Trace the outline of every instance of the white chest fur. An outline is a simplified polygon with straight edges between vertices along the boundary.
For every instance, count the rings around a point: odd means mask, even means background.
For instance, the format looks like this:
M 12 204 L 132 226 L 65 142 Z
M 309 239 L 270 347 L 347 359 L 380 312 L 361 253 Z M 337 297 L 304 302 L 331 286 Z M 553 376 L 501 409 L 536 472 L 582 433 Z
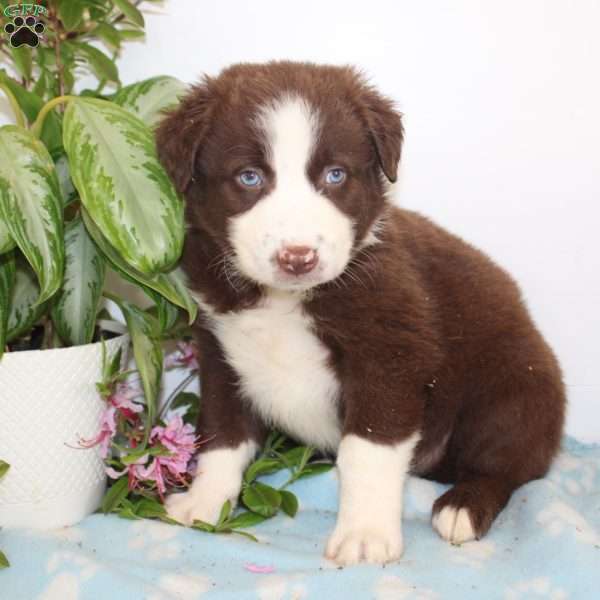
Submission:
M 301 441 L 325 450 L 336 450 L 342 434 L 336 408 L 340 383 L 328 363 L 329 351 L 317 338 L 311 328 L 311 320 L 303 313 L 299 297 L 286 292 L 274 292 L 265 298 L 258 307 L 233 313 L 217 314 L 209 310 L 214 332 L 222 346 L 228 361 L 240 378 L 242 392 L 252 403 L 254 408 L 266 422 L 291 434 Z

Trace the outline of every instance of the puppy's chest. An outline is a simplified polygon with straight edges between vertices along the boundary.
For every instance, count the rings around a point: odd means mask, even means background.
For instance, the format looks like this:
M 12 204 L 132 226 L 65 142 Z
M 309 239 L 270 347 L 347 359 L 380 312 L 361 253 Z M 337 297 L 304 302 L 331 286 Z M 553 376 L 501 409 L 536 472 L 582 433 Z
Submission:
M 304 314 L 297 298 L 286 294 L 268 296 L 259 307 L 212 317 L 213 329 L 222 346 L 228 361 L 239 376 L 242 391 L 265 421 L 289 433 L 306 443 L 328 450 L 336 450 L 341 434 L 338 411 L 339 381 L 328 363 L 329 351 L 313 332 L 311 319 Z

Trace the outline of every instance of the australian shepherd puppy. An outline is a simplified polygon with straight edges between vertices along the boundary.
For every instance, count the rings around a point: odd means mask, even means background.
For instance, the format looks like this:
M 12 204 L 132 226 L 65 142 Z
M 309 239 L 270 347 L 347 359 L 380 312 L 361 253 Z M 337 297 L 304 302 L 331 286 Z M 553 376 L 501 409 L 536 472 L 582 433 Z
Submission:
M 432 525 L 442 538 L 456 544 L 483 537 L 516 488 L 545 474 L 560 444 L 566 397 L 557 360 L 531 320 L 515 282 L 484 254 L 418 214 L 393 207 L 386 198 L 389 183 L 396 180 L 403 135 L 400 113 L 353 68 L 284 62 L 233 65 L 215 78 L 205 77 L 161 123 L 156 134 L 160 158 L 186 202 L 187 232 L 183 261 L 191 289 L 202 311 L 195 326 L 201 353 L 202 409 L 197 431 L 208 441 L 201 448 L 195 480 L 188 491 L 168 498 L 168 513 L 186 524 L 195 519 L 214 522 L 225 499 L 236 501 L 244 472 L 271 426 L 337 457 L 340 486 L 339 514 L 324 554 L 340 564 L 394 561 L 401 556 L 403 545 L 401 523 L 404 481 L 408 472 L 454 484 L 433 506 Z

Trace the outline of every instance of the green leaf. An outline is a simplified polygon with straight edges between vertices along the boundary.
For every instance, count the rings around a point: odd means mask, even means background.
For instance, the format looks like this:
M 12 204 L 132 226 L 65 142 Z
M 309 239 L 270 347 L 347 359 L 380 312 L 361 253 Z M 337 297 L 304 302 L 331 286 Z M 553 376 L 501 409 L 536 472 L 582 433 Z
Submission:
M 119 32 L 115 27 L 106 23 L 100 22 L 93 31 L 93 34 L 99 37 L 104 43 L 117 49 L 120 47 L 121 39 Z
M 115 6 L 125 15 L 126 19 L 140 27 L 144 27 L 144 18 L 142 14 L 132 3 L 127 0 L 113 0 Z
M 103 288 L 106 268 L 105 260 L 88 234 L 80 217 L 68 223 L 65 233 L 66 262 L 63 283 L 54 301 L 51 313 L 53 322 L 62 340 L 69 345 L 83 345 L 92 342 L 96 320 L 96 315 Z
M 13 251 L 0 255 L 0 360 L 2 357 L 6 344 L 8 328 L 8 322 L 10 311 L 10 302 L 12 294 L 12 290 L 15 280 L 15 260 Z M 2 474 L 2 461 L 0 461 L 0 478 Z
M 107 490 L 102 501 L 101 509 L 105 514 L 110 513 L 119 508 L 123 500 L 125 499 L 129 492 L 128 487 L 128 477 L 121 477 L 115 481 L 115 483 Z
M 155 293 L 155 301 L 157 308 L 157 314 L 161 330 L 163 334 L 168 332 L 177 322 L 179 315 L 179 311 L 178 307 L 159 294 Z
M 7 226 L 11 236 L 24 254 L 34 270 L 40 283 L 39 304 L 51 297 L 58 289 L 62 281 L 64 266 L 64 251 L 62 207 L 63 203 L 56 173 L 52 160 L 44 145 L 27 130 L 11 125 L 0 127 L 0 154 L 3 158 L 0 164 L 0 217 Z
M 313 463 L 308 465 L 297 475 L 296 479 L 301 479 L 321 474 L 329 471 L 335 466 L 331 463 Z
M 69 159 L 72 179 L 91 218 L 125 262 L 137 271 L 149 275 L 172 268 L 181 254 L 184 234 L 183 205 L 157 158 L 152 134 L 149 128 L 126 110 L 110 102 L 92 98 L 77 98 L 69 102 L 64 117 L 64 143 Z
M 231 530 L 230 533 L 241 535 L 249 539 L 254 542 L 259 543 L 259 540 L 253 535 L 247 532 L 243 531 L 235 530 Z
M 41 66 L 38 76 L 32 89 L 33 93 L 43 99 L 51 84 L 51 76 L 49 71 Z
M 228 518 L 230 516 L 232 509 L 231 500 L 226 500 L 222 506 L 220 512 L 216 525 L 216 529 L 219 529 Z
M 61 191 L 61 195 L 64 201 L 64 206 L 66 206 L 78 198 L 77 193 L 72 183 L 67 159 L 66 155 L 63 154 L 55 160 L 55 167 Z
M 154 422 L 157 408 L 157 401 L 161 380 L 163 364 L 163 354 L 161 345 L 158 339 L 158 324 L 155 318 L 127 301 L 117 298 L 111 295 L 110 299 L 117 303 L 125 318 L 132 340 L 134 356 L 141 378 L 146 400 L 147 414 L 146 442 Z
M 122 40 L 133 40 L 145 37 L 145 32 L 140 30 L 119 29 L 119 34 Z
M 186 407 L 190 408 L 195 406 L 199 404 L 200 399 L 198 395 L 190 392 L 180 392 L 173 400 L 170 406 L 171 409 L 174 409 L 182 407 Z
M 226 524 L 228 528 L 233 529 L 252 527 L 265 521 L 267 517 L 261 515 L 253 512 L 243 512 L 228 520 Z
M 110 362 L 107 362 L 107 375 L 109 380 L 113 379 L 121 369 L 122 355 L 122 347 L 118 347 L 120 348 L 114 354 Z
M 303 446 L 299 446 L 289 450 L 282 454 L 282 459 L 290 468 L 294 467 L 301 469 L 304 467 L 314 452 L 314 448 Z
M 82 216 L 87 229 L 96 243 L 118 272 L 127 280 L 137 284 L 141 284 L 156 291 L 173 303 L 183 308 L 188 312 L 190 325 L 196 319 L 198 308 L 191 296 L 187 287 L 185 275 L 181 269 L 177 268 L 168 273 L 162 273 L 152 276 L 145 275 L 134 269 L 124 261 L 116 250 L 111 246 L 84 208 L 82 211 Z M 152 296 L 145 290 L 148 295 Z
M 280 494 L 282 499 L 281 508 L 288 516 L 293 517 L 295 516 L 298 510 L 298 502 L 297 498 L 293 493 L 286 490 L 280 490 Z
M 194 520 L 193 524 L 191 526 L 192 528 L 207 532 L 215 532 L 215 526 L 200 520 Z
M 5 476 L 8 471 L 10 467 L 10 465 L 6 462 L 5 461 L 0 459 L 0 479 Z
M 16 99 L 20 107 L 30 123 L 34 121 L 43 104 L 42 98 L 27 90 L 19 83 L 7 75 L 4 70 L 0 70 L 0 83 L 6 86 Z
M 282 501 L 280 492 L 274 488 L 265 484 L 259 482 L 255 482 L 245 488 L 242 495 L 242 500 L 245 506 L 253 512 L 255 512 L 265 517 L 270 517 L 277 513 Z
M 1 551 L 0 552 L 0 569 L 7 568 L 11 565 L 10 564 L 5 554 Z
M 91 45 L 84 42 L 71 42 L 77 54 L 83 57 L 93 72 L 99 80 L 105 79 L 109 81 L 119 82 L 118 70 L 116 64 L 107 56 L 103 52 Z
M 165 508 L 161 503 L 154 499 L 147 498 L 143 498 L 133 504 L 133 509 L 136 515 L 143 518 L 158 518 L 168 516 Z
M 84 8 L 84 4 L 78 0 L 60 0 L 58 7 L 59 16 L 66 30 L 70 31 L 76 29 L 82 20 Z
M 173 400 L 170 407 L 173 409 L 184 406 L 188 408 L 183 417 L 184 423 L 195 425 L 197 422 L 200 409 L 200 397 L 196 394 L 189 392 L 180 392 Z
M 122 508 L 121 508 L 119 512 L 117 513 L 120 518 L 122 518 L 130 520 L 140 520 L 142 517 L 139 516 L 134 513 L 131 507 L 127 506 Z
M 258 476 L 276 472 L 286 467 L 279 459 L 263 458 L 252 463 L 246 470 L 244 476 L 244 480 L 246 483 L 250 483 L 255 480 Z
M 27 90 L 19 83 L 7 75 L 5 71 L 0 68 L 0 84 L 5 86 L 12 93 L 26 117 L 29 123 L 33 123 L 44 103 L 43 99 L 36 94 Z M 41 138 L 50 153 L 52 153 L 62 146 L 62 130 L 61 119 L 55 111 L 52 111 L 46 118 L 42 129 Z
M 121 462 L 125 465 L 129 465 L 133 464 L 138 460 L 144 456 L 149 454 L 148 449 L 143 447 L 132 450 L 125 455 L 120 458 Z
M 10 51 L 16 68 L 20 75 L 24 77 L 28 82 L 31 78 L 32 72 L 32 48 L 26 45 L 22 45 L 19 47 L 10 47 Z
M 154 126 L 162 116 L 161 111 L 177 105 L 182 97 L 186 92 L 187 86 L 177 79 L 169 76 L 158 76 L 121 88 L 112 98 L 115 103 L 128 110 L 149 126 Z
M 0 255 L 4 254 L 14 248 L 15 244 L 11 237 L 7 227 L 4 223 L 0 217 Z
M 16 268 L 13 288 L 9 304 L 10 310 L 8 319 L 7 336 L 6 342 L 10 342 L 24 334 L 39 320 L 46 309 L 47 303 L 37 304 L 39 296 L 39 287 L 35 275 L 26 260 L 18 253 L 15 263 Z

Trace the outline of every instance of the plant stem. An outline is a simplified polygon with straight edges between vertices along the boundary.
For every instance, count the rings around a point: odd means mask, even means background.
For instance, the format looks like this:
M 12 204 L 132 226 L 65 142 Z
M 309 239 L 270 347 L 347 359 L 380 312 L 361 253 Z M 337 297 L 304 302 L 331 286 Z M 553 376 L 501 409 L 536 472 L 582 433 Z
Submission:
M 49 12 L 49 19 L 52 21 L 54 33 L 55 31 L 54 42 L 55 57 L 57 72 L 58 88 L 59 96 L 61 97 L 65 94 L 64 83 L 64 68 L 62 62 L 60 49 L 61 41 L 61 36 L 63 32 L 63 28 L 55 10 L 51 8 Z
M 176 396 L 187 387 L 192 380 L 197 376 L 197 370 L 195 369 L 190 372 L 190 373 L 185 379 L 181 381 L 171 393 L 167 399 L 164 403 L 157 416 L 157 420 L 161 418 L 163 414 Z
M 4 85 L 0 83 L 0 88 L 5 94 L 14 113 L 16 122 L 19 127 L 26 127 L 25 117 L 15 97 L 10 90 Z
M 31 128 L 32 133 L 37 137 L 40 137 L 44 120 L 46 116 L 53 108 L 59 104 L 67 102 L 75 98 L 75 96 L 68 95 L 57 97 L 49 101 L 43 106 Z

